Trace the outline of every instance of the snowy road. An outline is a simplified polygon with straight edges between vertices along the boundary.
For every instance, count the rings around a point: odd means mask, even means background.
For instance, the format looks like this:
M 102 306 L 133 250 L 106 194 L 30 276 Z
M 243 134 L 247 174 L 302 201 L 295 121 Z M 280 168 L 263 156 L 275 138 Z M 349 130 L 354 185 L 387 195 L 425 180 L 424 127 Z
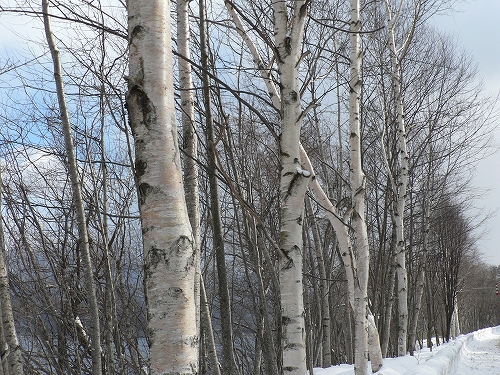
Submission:
M 372 375 L 500 375 L 500 326 L 483 329 L 458 338 L 450 343 L 446 343 L 434 348 L 432 353 L 426 348 L 415 353 L 415 356 L 409 356 L 385 359 L 383 369 Z M 314 369 L 314 375 L 354 375 L 353 366 L 345 364 L 324 369 Z
M 500 375 L 500 327 L 495 327 L 490 330 L 484 330 L 474 333 L 473 339 L 469 340 L 464 344 L 457 370 L 453 375 Z

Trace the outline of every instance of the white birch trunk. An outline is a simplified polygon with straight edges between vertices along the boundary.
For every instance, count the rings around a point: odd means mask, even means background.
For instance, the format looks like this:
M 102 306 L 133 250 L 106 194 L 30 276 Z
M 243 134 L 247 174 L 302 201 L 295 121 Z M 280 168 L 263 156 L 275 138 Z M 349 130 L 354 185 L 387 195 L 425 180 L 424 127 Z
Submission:
M 190 47 L 191 34 L 189 20 L 189 4 L 192 0 L 177 0 L 177 43 L 178 53 L 186 59 L 178 58 L 178 64 L 181 106 L 181 117 L 183 136 L 183 149 L 186 156 L 183 160 L 184 181 L 187 209 L 195 243 L 196 255 L 196 272 L 195 297 L 197 318 L 196 320 L 199 332 L 200 311 L 199 302 L 201 275 L 201 271 L 199 267 L 200 251 L 200 226 L 198 168 L 197 164 L 198 152 L 198 145 L 195 124 L 194 95 L 194 88 L 192 74 Z
M 349 298 L 351 306 L 354 310 L 354 289 L 356 269 L 356 262 L 351 244 L 347 227 L 333 205 L 316 179 L 312 165 L 301 144 L 299 150 L 302 164 L 306 170 L 312 174 L 311 181 L 311 189 L 319 203 L 325 210 L 329 220 L 336 233 L 347 275 Z M 227 0 L 225 3 L 238 32 L 246 44 L 252 54 L 254 62 L 260 73 L 268 90 L 269 95 L 273 103 L 276 108 L 281 108 L 281 100 L 276 87 L 270 77 L 269 69 L 265 65 L 255 45 L 245 29 L 239 15 Z M 378 332 L 374 325 L 368 325 L 369 329 L 368 335 L 370 336 L 368 350 L 370 354 L 373 372 L 382 367 L 383 363 L 383 358 L 381 354 L 380 342 L 378 336 Z
M 282 317 L 283 371 L 284 375 L 304 375 L 306 371 L 305 331 L 302 274 L 302 227 L 304 204 L 304 200 L 310 173 L 302 169 L 300 162 L 300 154 L 299 150 L 302 119 L 298 73 L 303 36 L 304 24 L 307 16 L 306 1 L 294 1 L 293 6 L 293 13 L 290 20 L 287 14 L 287 5 L 285 1 L 273 2 L 275 40 L 279 77 L 281 88 L 281 135 L 280 144 L 281 180 L 280 184 L 282 205 L 281 210 L 280 245 L 281 255 L 279 263 L 280 288 Z
M 416 20 L 414 20 L 408 35 L 402 47 L 398 49 L 396 45 L 395 34 L 395 23 L 401 12 L 402 1 L 395 16 L 393 17 L 390 6 L 389 1 L 386 0 L 387 19 L 389 36 L 389 45 L 391 61 L 391 70 L 393 90 L 395 95 L 397 118 L 397 134 L 399 167 L 396 191 L 395 190 L 396 198 L 394 212 L 395 217 L 396 247 L 395 251 L 397 287 L 398 315 L 397 325 L 398 339 L 398 356 L 404 356 L 407 352 L 408 326 L 408 285 L 406 263 L 406 252 L 404 232 L 404 215 L 409 177 L 409 159 L 407 147 L 407 137 L 404 118 L 405 114 L 404 109 L 402 89 L 401 62 L 405 55 L 412 39 L 416 24 Z
M 459 314 L 458 309 L 458 305 L 456 297 L 455 296 L 454 306 L 454 310 L 453 310 L 451 322 L 450 327 L 450 335 L 452 339 L 455 339 L 459 334 L 460 336 Z
M 130 123 L 135 138 L 136 175 L 142 224 L 148 309 L 148 331 L 150 342 L 151 375 L 196 374 L 198 365 L 198 340 L 196 318 L 195 285 L 196 269 L 196 249 L 188 216 L 183 186 L 175 116 L 171 43 L 170 0 L 132 0 L 127 3 L 129 24 L 128 28 L 130 48 L 129 85 L 127 100 Z
M 354 370 L 356 375 L 366 374 L 368 357 L 367 348 L 367 333 L 368 329 L 366 316 L 367 312 L 367 292 L 369 257 L 368 239 L 365 219 L 365 178 L 362 168 L 361 130 L 360 121 L 361 69 L 362 56 L 360 38 L 361 23 L 360 18 L 360 5 L 359 0 L 351 0 L 350 39 L 350 96 L 349 100 L 350 116 L 350 185 L 352 193 L 352 226 L 354 230 L 354 255 L 356 259 L 356 276 L 354 288 L 355 347 L 355 361 Z
M 99 313 L 96 295 L 87 228 L 85 212 L 80 183 L 80 179 L 78 175 L 76 156 L 72 136 L 72 132 L 64 90 L 61 61 L 59 51 L 57 47 L 52 33 L 49 12 L 49 5 L 48 0 L 42 0 L 42 5 L 45 33 L 51 54 L 53 63 L 55 81 L 59 108 L 64 136 L 65 146 L 68 162 L 68 167 L 72 188 L 73 197 L 75 206 L 79 237 L 79 246 L 81 250 L 82 261 L 85 280 L 85 285 L 88 301 L 91 327 L 90 332 L 92 354 L 92 375 L 99 375 L 102 373 L 101 356 L 101 343 Z
M 2 355 L 0 367 L 4 369 L 6 374 L 15 375 L 23 375 L 23 364 L 22 353 L 16 331 L 12 309 L 8 276 L 7 267 L 5 260 L 5 242 L 1 209 L 2 184 L 2 180 L 0 175 L 0 311 L 1 325 L 3 330 L 0 342 L 6 344 L 6 347 L 1 347 Z M 6 359 L 6 363 L 4 367 L 4 359 Z

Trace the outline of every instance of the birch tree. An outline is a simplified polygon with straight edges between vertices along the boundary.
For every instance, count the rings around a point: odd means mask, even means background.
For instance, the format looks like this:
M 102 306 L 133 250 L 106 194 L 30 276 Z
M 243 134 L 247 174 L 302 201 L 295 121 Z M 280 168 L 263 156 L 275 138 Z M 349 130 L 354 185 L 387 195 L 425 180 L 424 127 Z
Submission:
M 348 282 L 349 299 L 351 307 L 355 310 L 356 306 L 355 299 L 357 285 L 356 284 L 359 278 L 356 263 L 358 253 L 354 252 L 350 240 L 347 226 L 319 184 L 318 180 L 315 175 L 313 167 L 304 148 L 300 144 L 300 157 L 305 170 L 311 173 L 311 189 L 320 205 L 325 211 L 328 218 L 335 231 L 341 250 L 342 257 L 347 276 Z M 269 72 L 260 55 L 256 46 L 246 31 L 239 15 L 237 11 L 229 1 L 226 1 L 226 5 L 236 26 L 238 32 L 247 45 L 253 57 L 253 60 L 259 72 L 265 83 L 270 97 L 275 107 L 280 109 L 281 105 L 281 101 L 274 83 L 270 78 Z M 365 304 L 364 310 L 360 315 L 364 316 L 366 327 L 369 333 L 369 338 L 370 346 L 366 348 L 368 337 L 365 330 L 356 330 L 361 337 L 356 336 L 357 343 L 362 343 L 359 345 L 365 345 L 365 352 L 369 350 L 372 363 L 372 367 L 373 371 L 377 371 L 382 365 L 382 357 L 378 333 L 371 313 Z M 366 368 L 368 354 L 363 356 L 364 363 L 360 367 Z M 366 272 L 366 279 L 368 270 L 364 268 L 363 272 Z M 365 290 L 365 301 L 367 300 L 366 289 Z M 360 154 L 355 156 L 360 158 Z M 359 362 L 360 357 L 356 358 Z
M 22 350 L 19 341 L 14 323 L 14 318 L 12 308 L 6 260 L 6 253 L 4 232 L 3 227 L 2 206 L 1 202 L 2 198 L 2 186 L 3 184 L 0 173 L 0 313 L 2 330 L 1 335 L 1 342 L 6 344 L 1 348 L 2 352 L 0 360 L 1 362 L 0 367 L 3 366 L 4 374 L 19 375 L 23 375 L 23 365 Z
M 287 1 L 276 1 L 272 3 L 274 32 L 276 48 L 275 52 L 281 92 L 272 98 L 274 106 L 280 110 L 281 122 L 280 148 L 281 180 L 280 184 L 281 196 L 280 253 L 279 270 L 282 317 L 282 350 L 284 375 L 303 375 L 306 371 L 305 330 L 302 273 L 302 225 L 304 206 L 304 199 L 310 174 L 307 170 L 302 169 L 299 146 L 300 142 L 300 131 L 304 114 L 301 107 L 301 101 L 298 72 L 300 63 L 304 26 L 307 19 L 307 8 L 309 1 L 294 1 L 289 14 Z M 231 2 L 225 1 L 226 6 L 237 24 L 239 18 Z M 262 75 L 267 78 L 265 83 L 272 84 L 263 64 L 257 64 Z M 252 48 L 256 48 L 247 37 L 246 43 Z M 238 32 L 245 37 L 244 28 L 238 28 Z
M 178 61 L 182 117 L 183 143 L 183 150 L 187 156 L 183 159 L 184 175 L 184 184 L 188 214 L 193 233 L 196 254 L 195 303 L 199 303 L 199 307 L 196 307 L 196 313 L 201 315 L 197 317 L 198 333 L 203 329 L 205 341 L 212 370 L 215 375 L 220 375 L 220 371 L 214 338 L 209 307 L 207 300 L 203 278 L 199 266 L 201 237 L 200 230 L 199 176 L 197 163 L 198 157 L 198 145 L 195 120 L 194 85 L 193 83 L 190 46 L 191 32 L 189 21 L 189 5 L 192 0 L 177 0 L 177 44 L 180 57 Z M 205 5 L 200 0 L 200 14 Z
M 136 178 L 142 224 L 148 309 L 148 329 L 150 344 L 150 357 L 151 375 L 197 374 L 198 365 L 198 337 L 196 323 L 195 279 L 196 275 L 196 249 L 187 211 L 181 171 L 174 102 L 173 73 L 171 43 L 170 0 L 137 0 L 127 2 L 129 46 L 129 70 L 127 100 L 130 124 L 134 135 Z
M 392 176 L 393 186 L 393 192 L 396 197 L 394 203 L 394 217 L 396 237 L 396 247 L 395 251 L 397 287 L 398 315 L 397 324 L 398 330 L 398 356 L 402 356 L 406 355 L 407 347 L 408 313 L 408 285 L 406 263 L 406 254 L 404 232 L 404 214 L 409 176 L 409 159 L 407 147 L 407 137 L 404 117 L 405 117 L 403 100 L 401 76 L 401 60 L 408 49 L 411 38 L 414 31 L 415 23 L 414 23 L 409 35 L 404 44 L 400 49 L 396 44 L 395 27 L 395 23 L 401 12 L 401 6 L 395 16 L 393 14 L 390 5 L 389 0 L 386 0 L 387 21 L 389 33 L 389 46 L 391 62 L 391 68 L 392 82 L 395 99 L 395 105 L 397 113 L 397 124 L 399 169 L 397 177 Z M 401 1 L 400 6 L 404 3 Z
M 367 318 L 366 320 L 368 298 L 367 294 L 369 259 L 369 250 L 367 229 L 365 219 L 365 196 L 366 178 L 362 170 L 361 119 L 360 107 L 361 87 L 361 65 L 362 55 L 360 37 L 361 26 L 360 13 L 360 0 L 351 0 L 350 34 L 350 72 L 349 87 L 350 91 L 349 102 L 350 136 L 350 181 L 352 205 L 351 221 L 354 232 L 354 253 L 356 261 L 357 276 L 354 287 L 354 311 L 356 336 L 355 355 L 355 365 L 354 369 L 356 375 L 366 374 L 368 357 L 367 352 Z
M 302 225 L 304 206 L 304 200 L 310 172 L 302 169 L 299 146 L 300 142 L 300 130 L 304 114 L 301 107 L 301 102 L 298 72 L 300 63 L 304 26 L 307 19 L 307 7 L 309 1 L 300 0 L 292 2 L 290 16 L 287 1 L 276 1 L 272 3 L 277 64 L 281 91 L 280 95 L 281 133 L 279 149 L 281 169 L 280 173 L 281 177 L 280 186 L 281 194 L 280 253 L 279 269 L 282 318 L 283 372 L 287 375 L 303 375 L 306 371 L 305 332 L 302 275 Z

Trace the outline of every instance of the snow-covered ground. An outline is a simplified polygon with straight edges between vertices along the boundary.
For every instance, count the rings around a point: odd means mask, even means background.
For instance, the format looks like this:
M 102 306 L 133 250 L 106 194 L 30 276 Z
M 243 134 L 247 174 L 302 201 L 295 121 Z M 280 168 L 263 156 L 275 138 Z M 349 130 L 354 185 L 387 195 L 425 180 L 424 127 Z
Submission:
M 460 337 L 455 340 L 434 348 L 431 353 L 426 347 L 415 353 L 415 356 L 407 356 L 399 358 L 384 359 L 384 366 L 375 375 L 500 375 L 500 326 L 480 330 Z M 313 375 L 354 375 L 353 365 L 340 365 L 325 369 L 316 368 Z

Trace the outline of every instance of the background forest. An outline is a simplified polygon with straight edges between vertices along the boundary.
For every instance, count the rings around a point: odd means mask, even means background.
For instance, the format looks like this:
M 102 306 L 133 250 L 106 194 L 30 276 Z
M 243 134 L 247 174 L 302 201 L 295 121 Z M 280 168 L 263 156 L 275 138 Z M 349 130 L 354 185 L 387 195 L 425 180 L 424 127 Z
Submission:
M 453 0 L 362 1 L 361 2 L 362 28 L 360 34 L 362 55 L 360 111 L 362 158 L 366 196 L 365 213 L 370 257 L 368 287 L 368 305 L 379 333 L 382 356 L 399 356 L 398 341 L 403 330 L 406 352 L 436 336 L 438 344 L 460 333 L 500 324 L 500 297 L 494 295 L 500 269 L 482 262 L 476 243 L 487 217 L 474 211 L 474 201 L 481 192 L 470 183 L 477 162 L 492 151 L 491 132 L 496 123 L 495 100 L 484 93 L 472 59 L 450 38 L 429 24 L 431 15 L 452 10 Z M 270 92 L 270 83 L 280 88 L 271 1 L 220 1 L 199 5 L 206 11 L 205 36 L 197 1 L 190 4 L 188 21 L 191 31 L 189 54 L 179 49 L 177 2 L 172 3 L 176 113 L 186 189 L 191 185 L 193 167 L 198 170 L 201 273 L 206 294 L 201 290 L 200 374 L 281 374 L 282 327 L 279 270 L 280 212 L 282 201 L 280 189 L 280 110 Z M 26 374 L 91 374 L 90 311 L 75 204 L 50 51 L 44 36 L 41 3 L 27 1 L 2 5 L 0 17 L 14 23 L 29 17 L 31 28 L 24 53 L 0 57 L 0 159 L 3 237 L 13 313 Z M 128 77 L 127 11 L 122 1 L 51 1 L 52 27 L 61 56 L 64 82 L 89 240 L 89 246 L 101 331 L 104 374 L 148 374 L 149 358 L 141 224 L 136 184 L 134 143 L 125 100 Z M 301 227 L 307 368 L 354 362 L 354 317 L 348 294 L 348 266 L 331 215 L 342 222 L 353 237 L 350 143 L 350 2 L 343 0 L 307 1 L 308 16 L 305 22 L 298 76 L 302 123 L 300 138 L 319 183 L 332 205 L 329 209 L 311 185 L 305 197 Z M 185 125 L 182 95 L 186 90 L 177 72 L 186 60 L 193 68 L 194 127 Z M 8 350 L 8 333 L 1 323 L 0 348 Z M 401 329 L 402 299 L 407 306 L 406 329 Z M 195 160 L 191 149 L 193 136 L 198 142 Z M 213 356 L 217 356 L 221 369 L 214 369 Z M 5 360 L 0 375 L 9 374 Z

